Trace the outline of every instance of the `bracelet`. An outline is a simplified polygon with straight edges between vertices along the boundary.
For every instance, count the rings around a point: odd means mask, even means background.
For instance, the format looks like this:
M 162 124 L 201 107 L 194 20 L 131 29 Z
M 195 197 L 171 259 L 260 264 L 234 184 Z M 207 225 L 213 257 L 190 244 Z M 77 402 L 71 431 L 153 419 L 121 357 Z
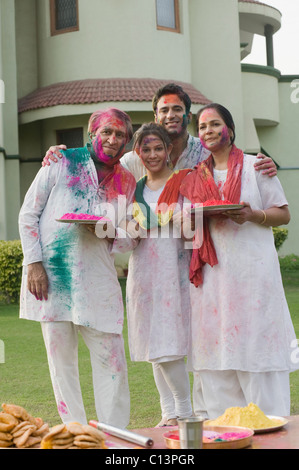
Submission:
M 261 225 L 265 224 L 267 218 L 266 214 L 264 210 L 261 210 L 263 214 L 264 217 L 261 223 L 260 222 Z

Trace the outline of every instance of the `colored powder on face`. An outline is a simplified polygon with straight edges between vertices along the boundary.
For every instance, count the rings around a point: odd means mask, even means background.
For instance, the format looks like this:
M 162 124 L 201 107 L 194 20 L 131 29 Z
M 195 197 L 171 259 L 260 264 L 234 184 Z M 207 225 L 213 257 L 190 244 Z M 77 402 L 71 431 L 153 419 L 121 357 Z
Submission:
M 230 139 L 229 132 L 227 126 L 225 126 L 224 128 L 223 126 L 222 132 L 220 133 L 221 139 L 220 145 L 221 143 L 221 145 L 229 143 Z
M 127 139 L 127 133 L 124 122 L 123 122 L 109 112 L 102 114 L 98 123 L 98 127 L 93 127 L 96 134 L 91 143 L 94 151 L 95 155 L 99 161 L 109 166 L 114 166 L 118 161 L 124 152 Z M 100 134 L 101 130 L 103 131 L 108 130 L 110 132 L 121 131 L 123 136 L 122 141 L 117 141 L 113 148 L 117 149 L 115 155 L 106 154 L 103 148 L 103 141 L 106 146 L 108 141 L 110 137 L 102 139 Z
M 185 106 L 183 102 L 178 96 L 179 95 L 173 94 L 167 94 L 169 95 L 164 95 L 161 99 L 161 103 L 165 104 L 163 105 L 171 104 L 175 104 L 181 106 Z

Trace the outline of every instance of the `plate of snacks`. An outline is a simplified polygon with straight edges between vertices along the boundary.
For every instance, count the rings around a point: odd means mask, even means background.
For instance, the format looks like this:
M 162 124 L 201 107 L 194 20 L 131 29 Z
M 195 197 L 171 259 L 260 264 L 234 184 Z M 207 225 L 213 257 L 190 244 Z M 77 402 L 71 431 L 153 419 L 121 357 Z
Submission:
M 43 438 L 49 431 L 48 423 L 45 423 L 41 418 L 32 416 L 27 410 L 20 406 L 13 404 L 2 403 L 2 411 L 0 413 L 0 448 L 16 448 L 20 449 L 39 448 Z
M 232 407 L 225 410 L 224 414 L 213 420 L 207 420 L 206 424 L 210 426 L 244 426 L 251 429 L 256 433 L 274 432 L 280 429 L 288 423 L 288 420 L 282 417 L 267 415 L 254 403 L 250 403 L 245 407 Z
M 70 223 L 91 224 L 96 224 L 99 222 L 104 224 L 110 221 L 111 220 L 105 217 L 99 216 L 98 216 L 82 213 L 79 214 L 75 213 L 66 213 L 60 218 L 55 220 L 58 222 L 65 223 Z
M 252 438 L 254 431 L 250 429 L 246 428 L 230 426 L 209 426 L 204 422 L 202 449 L 239 449 L 247 447 L 251 445 Z M 180 449 L 179 430 L 173 430 L 162 434 L 167 448 L 172 449 Z
M 54 425 L 43 438 L 40 445 L 41 449 L 106 449 L 108 448 L 105 443 L 106 435 L 102 432 L 94 428 L 88 424 L 84 425 L 76 422 L 71 423 Z

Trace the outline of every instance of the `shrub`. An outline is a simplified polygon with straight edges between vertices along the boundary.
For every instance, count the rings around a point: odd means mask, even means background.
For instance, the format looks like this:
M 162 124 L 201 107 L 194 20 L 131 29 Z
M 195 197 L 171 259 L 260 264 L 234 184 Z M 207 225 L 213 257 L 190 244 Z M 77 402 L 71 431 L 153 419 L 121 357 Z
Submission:
M 275 246 L 277 250 L 278 251 L 288 236 L 288 229 L 283 228 L 279 227 L 274 227 L 272 228 L 274 236 Z
M 299 256 L 292 254 L 291 255 L 287 255 L 279 258 L 280 264 L 281 269 L 285 271 L 294 271 L 298 270 L 299 272 Z
M 0 240 L 0 302 L 11 303 L 19 303 L 20 286 L 21 284 L 22 268 L 23 254 L 20 240 L 8 241 Z

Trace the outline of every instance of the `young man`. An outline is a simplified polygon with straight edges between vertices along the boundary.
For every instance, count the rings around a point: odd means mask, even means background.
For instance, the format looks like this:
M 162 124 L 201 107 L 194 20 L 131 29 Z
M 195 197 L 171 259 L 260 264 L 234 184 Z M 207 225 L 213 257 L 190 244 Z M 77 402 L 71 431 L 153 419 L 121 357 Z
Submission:
M 89 121 L 89 134 L 92 142 L 84 148 L 65 150 L 59 163 L 41 169 L 27 192 L 19 217 L 19 225 L 24 257 L 20 309 L 20 317 L 40 322 L 47 352 L 50 373 L 59 414 L 64 423 L 75 422 L 87 423 L 81 392 L 78 369 L 78 337 L 79 331 L 90 351 L 96 410 L 99 421 L 122 428 L 129 424 L 130 404 L 126 363 L 122 333 L 124 312 L 121 289 L 119 284 L 109 240 L 94 236 L 84 225 L 60 223 L 56 220 L 69 213 L 101 215 L 102 208 L 109 204 L 116 212 L 115 220 L 121 220 L 122 215 L 117 212 L 121 206 L 118 202 L 119 196 L 125 197 L 128 206 L 132 201 L 136 185 L 134 177 L 118 163 L 125 146 L 132 136 L 131 119 L 124 113 L 116 109 L 94 112 Z

